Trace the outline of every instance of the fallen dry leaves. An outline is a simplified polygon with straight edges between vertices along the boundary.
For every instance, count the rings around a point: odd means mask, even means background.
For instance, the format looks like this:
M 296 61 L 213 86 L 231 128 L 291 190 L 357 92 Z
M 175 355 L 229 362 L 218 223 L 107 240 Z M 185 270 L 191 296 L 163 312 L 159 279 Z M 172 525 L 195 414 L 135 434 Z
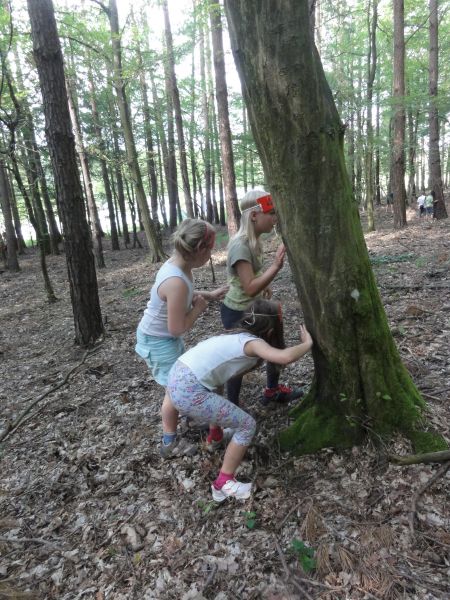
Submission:
M 262 371 L 246 376 L 242 397 L 244 406 L 258 419 L 259 431 L 238 475 L 256 481 L 254 496 L 244 505 L 232 502 L 216 507 L 211 501 L 209 487 L 222 455 L 207 453 L 198 431 L 186 430 L 185 435 L 200 445 L 197 457 L 164 462 L 158 455 L 160 390 L 134 352 L 134 331 L 141 314 L 156 267 L 148 263 L 142 250 L 107 251 L 107 270 L 98 274 L 103 316 L 108 320 L 105 340 L 80 364 L 84 353 L 72 344 L 73 332 L 64 257 L 49 257 L 49 268 L 59 303 L 46 305 L 35 253 L 22 257 L 20 275 L 1 274 L 0 370 L 2 411 L 0 429 L 4 431 L 36 397 L 51 391 L 2 444 L 0 495 L 0 598 L 119 599 L 221 600 L 244 599 L 285 600 L 292 598 L 350 599 L 389 598 L 427 599 L 450 597 L 450 568 L 449 473 L 425 490 L 417 506 L 415 536 L 411 539 L 408 523 L 411 501 L 416 491 L 436 472 L 436 465 L 395 466 L 386 462 L 373 442 L 341 454 L 326 449 L 313 456 L 295 457 L 279 453 L 273 434 L 289 422 L 288 408 L 262 409 L 256 400 L 265 381 Z M 403 359 L 428 402 L 430 422 L 449 440 L 450 342 L 450 222 L 431 223 L 411 218 L 408 229 L 395 232 L 390 228 L 391 216 L 383 207 L 378 213 L 378 230 L 365 236 L 391 327 Z M 275 295 L 283 300 L 289 340 L 294 343 L 301 313 L 287 266 L 274 283 Z M 222 330 L 217 305 L 213 303 L 187 338 L 187 345 Z M 312 359 L 307 358 L 285 370 L 286 380 L 308 384 L 311 379 Z M 301 546 L 314 549 L 315 570 L 306 572 L 302 568 Z M 385 450 L 394 455 L 410 452 L 408 441 L 397 437 Z M 225 280 L 223 246 L 215 253 L 215 269 L 219 284 Z M 214 288 L 208 266 L 198 271 L 199 287 Z M 79 363 L 65 384 L 53 391 Z M 297 539 L 297 554 L 291 549 Z

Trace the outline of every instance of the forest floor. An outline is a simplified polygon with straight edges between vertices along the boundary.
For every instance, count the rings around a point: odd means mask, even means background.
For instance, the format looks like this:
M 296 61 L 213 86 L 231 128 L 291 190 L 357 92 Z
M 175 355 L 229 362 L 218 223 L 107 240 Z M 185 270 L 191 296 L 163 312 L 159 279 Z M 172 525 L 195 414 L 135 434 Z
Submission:
M 410 443 L 401 437 L 387 442 L 368 440 L 365 445 L 338 453 L 330 449 L 301 458 L 279 452 L 274 434 L 290 422 L 288 406 L 264 408 L 258 402 L 265 380 L 262 369 L 245 377 L 241 402 L 258 421 L 258 433 L 238 476 L 255 482 L 255 492 L 246 503 L 231 501 L 216 506 L 211 500 L 210 484 L 221 462 L 222 452 L 208 453 L 199 431 L 186 430 L 185 436 L 198 443 L 198 456 L 164 461 L 159 457 L 161 390 L 134 351 L 135 329 L 148 299 L 149 288 L 158 266 L 149 264 L 145 250 L 105 250 L 107 269 L 98 273 L 100 299 L 106 327 L 105 339 L 88 353 L 76 347 L 64 256 L 49 257 L 49 269 L 59 303 L 46 303 L 37 255 L 32 250 L 22 257 L 20 274 L 0 273 L 0 434 L 37 400 L 15 430 L 10 431 L 0 448 L 0 598 L 115 599 L 234 600 L 343 599 L 442 599 L 450 597 L 450 475 L 438 464 L 393 465 L 385 456 L 411 453 Z M 450 442 L 450 219 L 439 222 L 421 220 L 410 210 L 406 230 L 393 231 L 392 213 L 381 207 L 376 213 L 376 231 L 365 236 L 388 319 L 403 360 L 428 404 L 427 415 L 430 424 Z M 287 343 L 297 343 L 301 311 L 287 263 L 274 282 L 274 295 L 283 301 Z M 218 232 L 218 248 L 213 256 L 217 285 L 212 284 L 209 265 L 196 272 L 197 287 L 211 289 L 225 282 L 226 232 Z M 222 330 L 217 303 L 212 303 L 186 338 L 187 346 Z M 313 361 L 309 355 L 284 371 L 284 381 L 308 385 L 312 380 Z M 278 242 L 270 237 L 265 244 L 269 260 Z

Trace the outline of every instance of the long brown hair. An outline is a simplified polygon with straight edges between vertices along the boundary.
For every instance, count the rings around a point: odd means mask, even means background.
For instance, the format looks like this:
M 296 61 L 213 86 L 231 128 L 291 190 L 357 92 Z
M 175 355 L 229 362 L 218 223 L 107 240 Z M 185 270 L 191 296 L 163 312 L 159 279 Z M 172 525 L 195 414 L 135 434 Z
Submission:
M 280 303 L 262 299 L 256 299 L 245 311 L 243 316 L 236 326 L 238 329 L 243 329 L 264 340 L 272 346 L 283 350 L 285 347 L 281 307 Z

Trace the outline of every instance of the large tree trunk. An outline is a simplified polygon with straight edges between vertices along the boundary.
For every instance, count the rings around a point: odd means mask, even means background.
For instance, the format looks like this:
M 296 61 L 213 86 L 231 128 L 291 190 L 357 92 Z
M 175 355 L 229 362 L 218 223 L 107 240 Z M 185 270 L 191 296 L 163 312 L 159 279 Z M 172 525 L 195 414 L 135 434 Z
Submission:
M 17 255 L 17 240 L 15 232 L 11 207 L 10 190 L 4 162 L 0 158 L 0 205 L 3 216 L 5 231 L 4 241 L 6 244 L 6 265 L 9 270 L 13 272 L 16 272 L 20 271 Z
M 75 147 L 71 126 L 64 80 L 63 60 L 55 20 L 53 6 L 51 0 L 42 0 L 38 3 L 33 0 L 28 0 L 28 9 L 30 17 L 34 57 L 38 71 L 43 100 L 46 136 L 49 149 L 64 230 L 66 256 L 75 328 L 75 341 L 82 345 L 86 345 L 97 339 L 103 331 L 91 238 L 85 215 L 82 191 L 76 160 Z
M 404 228 L 407 224 L 406 218 L 405 187 L 404 183 L 405 171 L 405 127 L 406 123 L 405 114 L 405 73 L 404 69 L 405 53 L 404 30 L 404 0 L 393 0 L 394 14 L 394 67 L 393 80 L 394 111 L 393 126 L 393 146 L 392 183 L 394 218 L 394 228 Z
M 411 434 L 420 417 L 424 403 L 401 361 L 393 340 L 372 271 L 344 160 L 343 143 L 344 128 L 340 120 L 317 53 L 310 36 L 307 0 L 293 0 L 281 3 L 270 0 L 226 0 L 226 7 L 233 53 L 240 76 L 253 132 L 270 189 L 273 195 L 293 274 L 303 309 L 306 324 L 314 339 L 313 356 L 316 373 L 308 395 L 295 411 L 296 421 L 279 437 L 283 447 L 291 447 L 304 454 L 326 446 L 347 447 L 362 440 L 369 429 L 385 435 L 399 428 Z
M 430 0 L 429 5 L 430 14 L 429 37 L 430 42 L 429 53 L 429 93 L 430 97 L 429 118 L 429 186 L 435 195 L 435 199 L 433 209 L 433 216 L 438 219 L 447 218 L 447 213 L 444 200 L 441 172 L 441 166 L 439 144 L 439 126 L 437 102 L 438 88 L 438 0 Z
M 217 109 L 219 122 L 219 133 L 221 150 L 223 182 L 227 215 L 227 224 L 230 235 L 235 234 L 239 226 L 240 214 L 237 198 L 234 163 L 228 105 L 228 96 L 226 82 L 220 6 L 215 0 L 210 0 L 210 17 L 216 90 Z

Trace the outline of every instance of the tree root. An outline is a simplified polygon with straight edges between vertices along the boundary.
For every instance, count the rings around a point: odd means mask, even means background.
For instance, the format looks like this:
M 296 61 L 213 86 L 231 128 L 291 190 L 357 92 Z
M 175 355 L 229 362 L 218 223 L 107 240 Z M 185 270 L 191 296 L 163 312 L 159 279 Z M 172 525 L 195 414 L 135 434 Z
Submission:
M 425 464 L 437 462 L 441 462 L 450 461 L 450 450 L 441 451 L 414 455 L 401 456 L 397 455 L 389 455 L 389 460 L 394 463 L 400 465 L 407 465 L 423 463 Z
M 450 467 L 450 461 L 445 462 L 424 485 L 418 489 L 413 498 L 411 504 L 411 508 L 408 519 L 411 538 L 415 537 L 414 536 L 414 523 L 417 510 L 417 505 L 420 498 L 423 493 L 441 477 L 445 474 Z

